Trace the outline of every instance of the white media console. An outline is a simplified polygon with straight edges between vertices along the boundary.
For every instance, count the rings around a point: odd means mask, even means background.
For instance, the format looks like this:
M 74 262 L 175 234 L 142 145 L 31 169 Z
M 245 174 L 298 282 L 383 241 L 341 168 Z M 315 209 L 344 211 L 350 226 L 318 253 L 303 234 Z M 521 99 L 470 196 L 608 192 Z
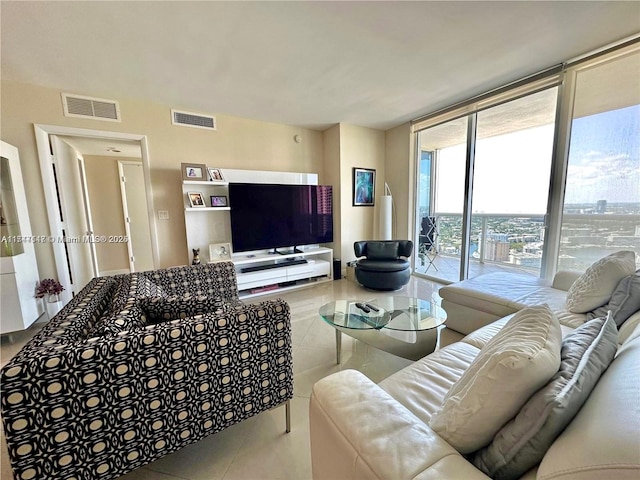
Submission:
M 230 211 L 234 206 L 220 207 L 210 207 L 210 196 L 219 195 L 228 196 L 228 182 L 262 183 L 317 184 L 317 174 L 221 169 L 225 181 L 182 181 L 188 255 L 192 259 L 192 249 L 200 249 L 200 257 L 203 262 L 209 262 L 209 245 L 213 243 L 231 243 Z M 333 280 L 333 249 L 316 246 L 298 247 L 303 251 L 294 253 L 274 254 L 266 251 L 239 253 L 234 253 L 231 259 L 236 268 L 239 293 L 241 298 L 296 289 Z M 190 207 L 188 192 L 202 193 L 206 207 Z M 277 249 L 283 253 L 288 249 Z
M 275 254 L 271 253 L 241 254 L 234 255 L 232 260 L 236 268 L 239 294 L 243 298 L 270 293 L 280 292 L 331 281 L 333 277 L 333 249 L 321 247 L 310 247 L 298 253 Z

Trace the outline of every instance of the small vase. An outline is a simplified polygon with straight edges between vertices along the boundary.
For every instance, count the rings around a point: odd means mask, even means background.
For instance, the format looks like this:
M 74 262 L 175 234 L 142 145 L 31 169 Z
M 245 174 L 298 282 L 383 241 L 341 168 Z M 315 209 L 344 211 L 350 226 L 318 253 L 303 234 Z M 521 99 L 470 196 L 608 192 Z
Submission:
M 61 309 L 61 302 L 58 294 L 49 294 L 46 298 L 45 305 L 45 309 L 49 319 L 53 318 Z

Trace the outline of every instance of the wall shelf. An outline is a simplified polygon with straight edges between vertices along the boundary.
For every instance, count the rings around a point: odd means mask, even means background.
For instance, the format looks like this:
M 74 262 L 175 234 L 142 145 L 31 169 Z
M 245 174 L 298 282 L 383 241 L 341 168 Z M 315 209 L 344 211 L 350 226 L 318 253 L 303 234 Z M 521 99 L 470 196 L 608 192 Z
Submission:
M 185 211 L 190 212 L 198 211 L 202 212 L 202 211 L 206 212 L 217 211 L 230 211 L 230 207 L 185 207 Z
M 216 186 L 228 186 L 228 182 L 218 182 L 202 180 L 184 180 L 182 185 L 195 185 Z

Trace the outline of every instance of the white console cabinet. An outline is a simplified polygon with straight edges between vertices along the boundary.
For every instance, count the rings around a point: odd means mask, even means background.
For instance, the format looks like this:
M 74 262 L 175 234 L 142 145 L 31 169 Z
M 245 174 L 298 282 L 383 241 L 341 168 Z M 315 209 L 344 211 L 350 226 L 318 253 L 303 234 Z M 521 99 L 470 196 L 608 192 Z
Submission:
M 43 303 L 34 297 L 39 276 L 26 201 L 18 150 L 5 142 L 0 142 L 0 233 L 2 238 L 0 256 L 0 334 L 6 334 L 28 328 L 44 311 Z
M 267 253 L 258 253 L 250 255 L 237 254 L 233 256 L 232 260 L 236 267 L 238 287 L 241 299 L 259 295 L 287 291 L 321 283 L 331 281 L 333 277 L 333 253 L 332 249 L 321 247 L 310 247 L 298 253 L 288 253 L 283 255 Z

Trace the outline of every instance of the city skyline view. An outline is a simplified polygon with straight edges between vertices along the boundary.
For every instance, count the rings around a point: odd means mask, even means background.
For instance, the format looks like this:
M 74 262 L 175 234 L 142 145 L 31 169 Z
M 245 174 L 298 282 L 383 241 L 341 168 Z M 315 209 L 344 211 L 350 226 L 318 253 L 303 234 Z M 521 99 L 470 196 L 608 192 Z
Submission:
M 574 120 L 572 126 L 572 141 L 570 146 L 568 170 L 568 179 L 565 197 L 565 204 L 594 203 L 600 200 L 616 203 L 632 203 L 640 201 L 640 104 L 629 107 L 580 118 Z

